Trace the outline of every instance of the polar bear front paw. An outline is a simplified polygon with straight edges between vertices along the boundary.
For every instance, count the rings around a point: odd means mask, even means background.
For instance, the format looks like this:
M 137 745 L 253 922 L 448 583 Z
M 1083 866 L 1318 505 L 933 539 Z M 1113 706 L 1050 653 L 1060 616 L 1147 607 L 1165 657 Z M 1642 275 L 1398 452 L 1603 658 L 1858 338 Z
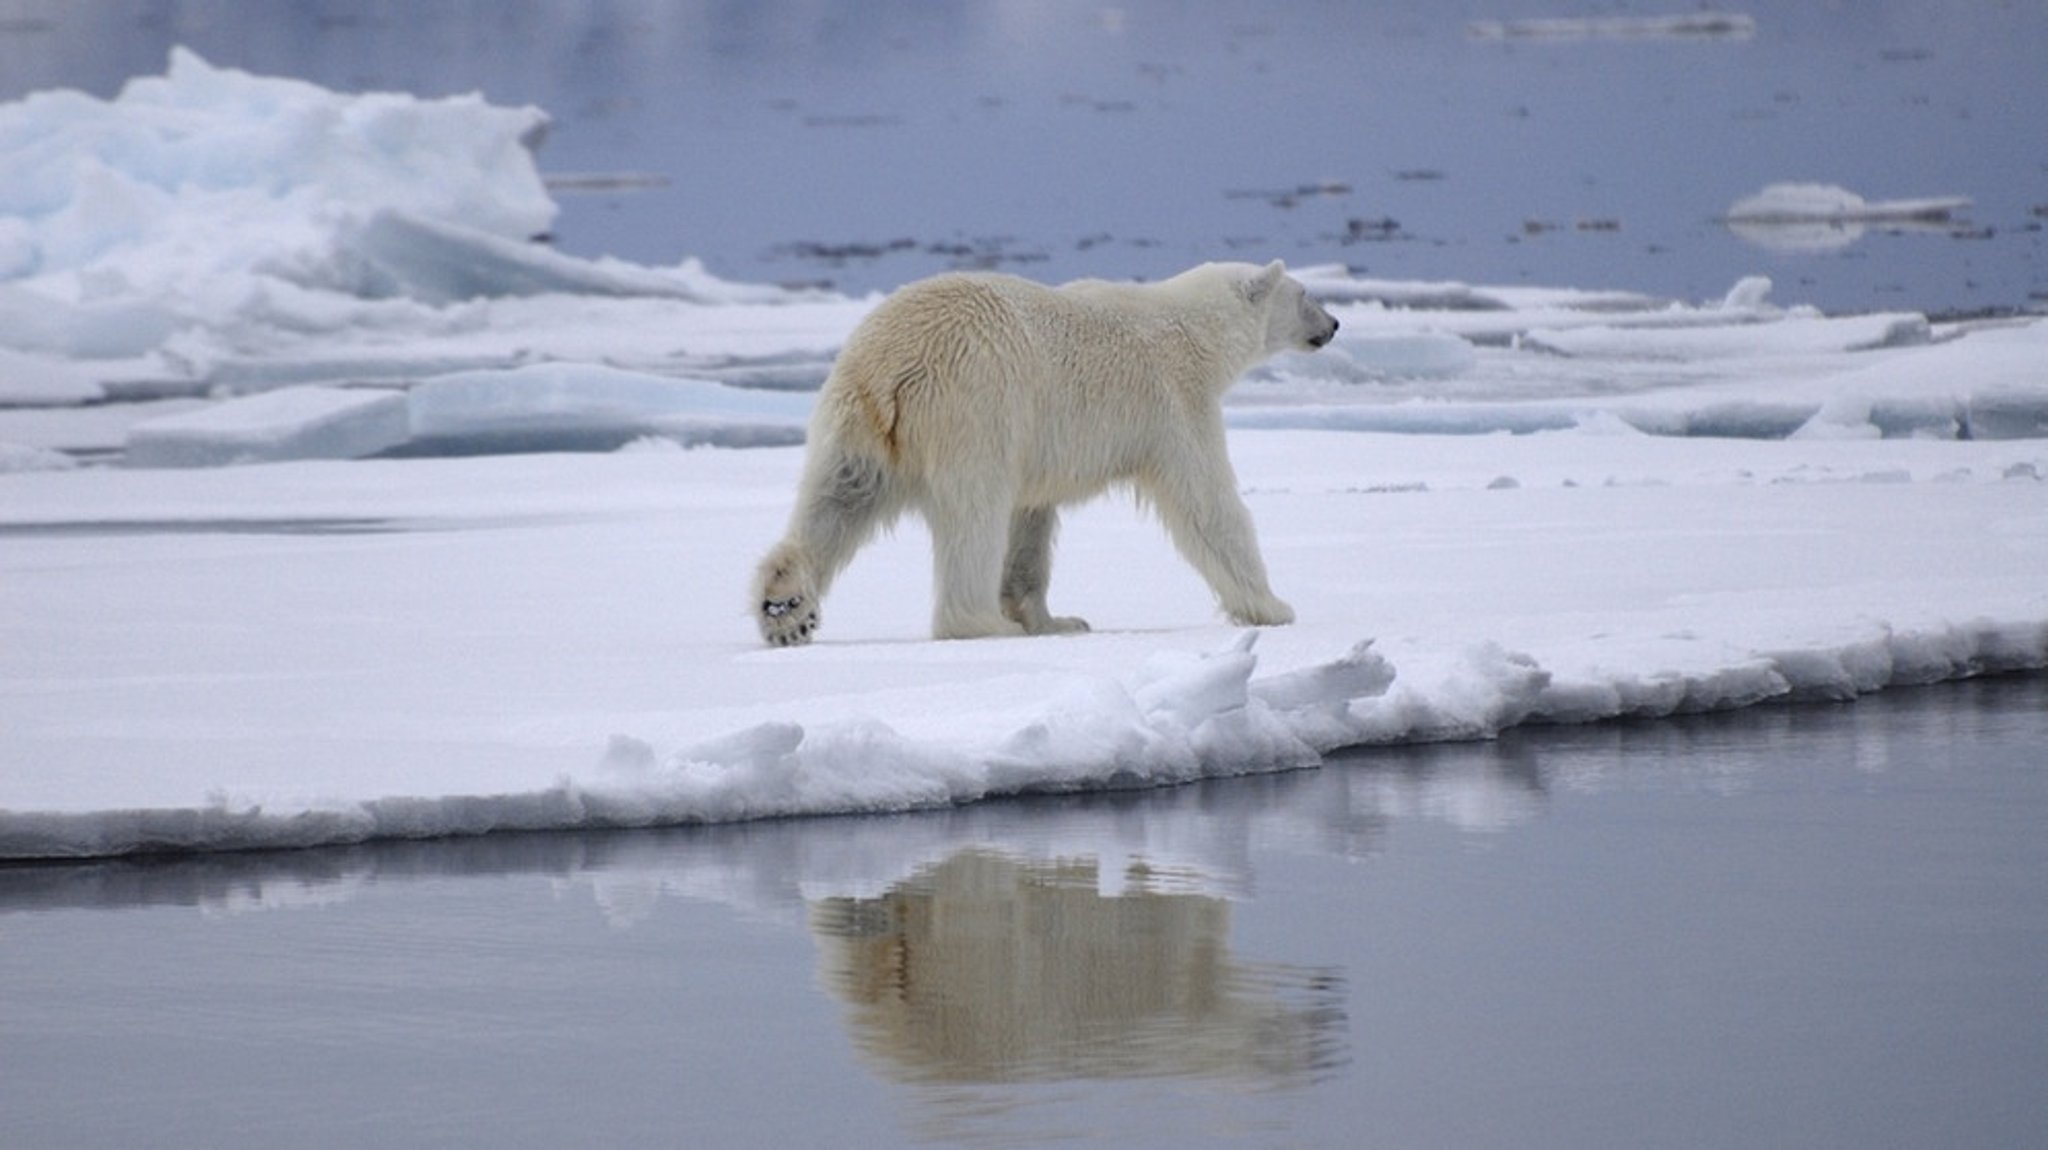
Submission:
M 760 605 L 758 621 L 762 637 L 772 645 L 786 647 L 806 644 L 811 641 L 819 623 L 819 613 L 817 607 L 801 595 L 787 597 L 764 599 Z

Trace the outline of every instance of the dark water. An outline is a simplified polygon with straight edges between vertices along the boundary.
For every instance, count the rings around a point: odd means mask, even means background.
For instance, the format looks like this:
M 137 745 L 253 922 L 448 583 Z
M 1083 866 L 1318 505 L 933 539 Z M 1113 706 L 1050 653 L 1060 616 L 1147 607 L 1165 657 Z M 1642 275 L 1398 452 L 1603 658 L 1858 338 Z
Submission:
M 1691 299 L 1718 298 L 1740 275 L 1772 275 L 1781 300 L 1830 308 L 2000 309 L 2037 304 L 2048 290 L 2048 105 L 2035 98 L 2048 56 L 2048 5 L 1764 0 L 1734 6 L 1756 20 L 1752 38 L 1493 42 L 1468 34 L 1473 20 L 1696 9 L 1529 0 L 1231 3 L 1213 0 L 1022 4 L 897 0 L 849 5 L 612 0 L 608 3 L 165 0 L 13 0 L 0 20 L 0 99 L 61 84 L 109 96 L 127 76 L 162 72 L 168 46 L 187 43 L 216 63 L 332 85 L 439 95 L 480 90 L 499 103 L 537 103 L 556 117 L 543 165 L 558 173 L 634 173 L 659 177 L 657 187 L 564 191 L 557 242 L 567 250 L 665 263 L 697 255 L 724 276 L 875 289 L 947 266 L 1003 266 L 1043 278 L 1158 276 L 1210 257 L 1344 263 L 1375 276 L 1633 289 Z M 1739 239 L 1716 221 L 1736 200 L 1778 180 L 1837 183 L 1872 200 L 1957 195 L 1975 200 L 1960 222 L 1903 233 L 1873 230 L 1826 252 L 1777 252 Z
M 2019 1147 L 2048 1136 L 2048 755 L 2048 676 L 1895 691 L 1857 703 L 1515 733 L 1497 743 L 1372 751 L 1317 771 L 1118 796 L 998 803 L 934 814 L 609 835 L 548 835 L 168 862 L 0 869 L 0 1145 L 50 1147 L 805 1145 Z

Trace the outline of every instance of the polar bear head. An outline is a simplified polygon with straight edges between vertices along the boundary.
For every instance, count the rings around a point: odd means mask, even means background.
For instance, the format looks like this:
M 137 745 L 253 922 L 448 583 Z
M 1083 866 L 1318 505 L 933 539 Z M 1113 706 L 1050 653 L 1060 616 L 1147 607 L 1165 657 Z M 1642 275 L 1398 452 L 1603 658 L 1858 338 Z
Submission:
M 1248 272 L 1238 283 L 1238 289 L 1244 300 L 1264 315 L 1264 353 L 1270 355 L 1288 351 L 1308 351 L 1323 347 L 1334 337 L 1339 325 L 1337 320 L 1306 294 L 1302 285 L 1287 274 L 1283 261 L 1275 260 L 1261 268 L 1246 264 Z

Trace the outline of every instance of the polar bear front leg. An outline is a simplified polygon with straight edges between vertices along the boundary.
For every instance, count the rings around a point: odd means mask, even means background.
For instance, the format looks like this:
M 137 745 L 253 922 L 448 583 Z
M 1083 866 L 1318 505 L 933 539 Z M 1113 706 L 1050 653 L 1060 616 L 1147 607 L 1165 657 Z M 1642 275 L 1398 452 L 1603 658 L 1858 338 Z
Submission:
M 1057 532 L 1058 517 L 1054 507 L 1018 508 L 1011 517 L 1000 599 L 1002 613 L 1033 635 L 1086 632 L 1090 629 L 1086 621 L 1076 617 L 1052 617 L 1046 603 L 1053 545 Z
M 1225 452 L 1219 416 L 1212 436 L 1204 436 L 1204 449 L 1184 452 L 1143 485 L 1179 550 L 1211 587 L 1225 613 L 1235 624 L 1263 626 L 1290 624 L 1296 619 L 1292 607 L 1271 592 L 1251 516 L 1237 492 L 1236 479 Z

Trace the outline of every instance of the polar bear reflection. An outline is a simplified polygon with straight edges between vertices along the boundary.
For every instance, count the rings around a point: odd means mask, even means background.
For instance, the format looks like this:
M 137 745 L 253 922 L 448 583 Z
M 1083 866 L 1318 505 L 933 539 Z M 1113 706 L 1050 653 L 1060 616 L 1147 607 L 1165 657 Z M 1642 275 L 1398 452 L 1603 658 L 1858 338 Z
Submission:
M 850 1005 L 856 1041 L 889 1075 L 917 1082 L 988 1082 L 1166 1075 L 1217 1077 L 1261 1085 L 1306 1084 L 1342 1061 L 1343 987 L 1336 971 L 1238 963 L 1227 954 L 1229 903 L 1209 895 L 1162 891 L 1135 867 L 1119 897 L 1102 897 L 1094 861 L 1027 862 L 971 849 L 923 870 L 876 899 L 832 898 L 812 904 L 811 917 L 826 985 Z

